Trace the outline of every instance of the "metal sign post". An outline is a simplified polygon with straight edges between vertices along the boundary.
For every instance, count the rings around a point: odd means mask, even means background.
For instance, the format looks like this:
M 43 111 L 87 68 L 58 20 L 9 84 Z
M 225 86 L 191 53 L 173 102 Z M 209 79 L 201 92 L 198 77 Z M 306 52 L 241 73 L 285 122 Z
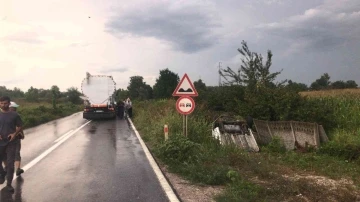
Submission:
M 176 108 L 179 113 L 183 115 L 183 132 L 184 136 L 187 136 L 187 115 L 192 113 L 194 111 L 195 107 L 195 103 L 193 99 L 191 97 L 183 96 L 178 99 L 176 103 Z
M 187 121 L 188 123 L 187 119 L 187 115 L 183 115 L 183 134 L 186 138 L 187 136 L 187 127 L 188 129 L 187 125 L 188 127 Z
M 185 137 L 187 137 L 187 115 L 185 115 Z
M 186 136 L 186 131 L 185 133 L 186 129 L 186 124 L 185 119 L 186 115 L 183 115 L 183 135 Z

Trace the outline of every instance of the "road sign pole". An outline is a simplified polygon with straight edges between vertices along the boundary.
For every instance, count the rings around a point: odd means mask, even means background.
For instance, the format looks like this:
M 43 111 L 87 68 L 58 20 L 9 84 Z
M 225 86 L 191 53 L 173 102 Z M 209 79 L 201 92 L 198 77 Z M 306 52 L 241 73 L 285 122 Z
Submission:
M 185 115 L 185 136 L 187 137 L 188 136 L 187 131 L 187 115 Z
M 186 131 L 185 122 L 185 116 L 187 115 L 183 115 L 183 135 L 186 136 L 186 134 L 185 129 Z

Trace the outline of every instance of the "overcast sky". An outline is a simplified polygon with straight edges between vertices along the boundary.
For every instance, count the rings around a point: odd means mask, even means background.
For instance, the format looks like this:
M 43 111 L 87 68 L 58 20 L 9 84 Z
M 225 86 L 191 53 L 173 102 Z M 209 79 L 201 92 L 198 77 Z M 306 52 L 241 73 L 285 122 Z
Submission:
M 355 80 L 360 86 L 360 0 L 203 0 L 110 0 L 106 1 L 96 0 L 0 0 L 0 84 L 9 88 L 18 87 L 26 91 L 30 86 L 47 89 L 56 84 L 63 91 L 72 86 L 79 87 L 87 71 L 93 74 L 104 74 L 113 75 L 118 88 L 126 88 L 129 82 L 129 76 L 142 75 L 145 81 L 152 86 L 159 75 L 159 70 L 167 68 L 181 76 L 187 72 L 192 82 L 200 78 L 208 85 L 218 85 L 218 63 L 222 61 L 222 67 L 229 66 L 234 69 L 238 69 L 240 65 L 240 56 L 237 50 L 241 45 L 241 41 L 245 40 L 251 50 L 265 55 L 269 48 L 273 53 L 272 71 L 284 70 L 278 80 L 286 79 L 309 84 L 326 72 L 330 74 L 332 80 Z

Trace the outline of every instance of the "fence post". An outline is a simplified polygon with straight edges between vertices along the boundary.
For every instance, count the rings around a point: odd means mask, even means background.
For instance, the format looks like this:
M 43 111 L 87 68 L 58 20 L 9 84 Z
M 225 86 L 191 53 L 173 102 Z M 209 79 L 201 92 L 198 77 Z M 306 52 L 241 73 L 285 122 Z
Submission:
M 292 133 L 294 140 L 294 142 L 296 142 L 296 138 L 294 129 L 293 125 L 293 121 L 290 121 L 290 125 L 291 127 Z
M 268 123 L 270 122 L 266 121 L 266 124 L 271 138 L 272 140 L 273 136 L 271 130 Z
M 320 146 L 320 138 L 319 131 L 319 127 L 317 123 L 314 123 L 314 139 L 316 146 L 316 148 L 319 148 Z
M 164 131 L 165 141 L 168 140 L 168 126 L 166 123 L 164 126 Z

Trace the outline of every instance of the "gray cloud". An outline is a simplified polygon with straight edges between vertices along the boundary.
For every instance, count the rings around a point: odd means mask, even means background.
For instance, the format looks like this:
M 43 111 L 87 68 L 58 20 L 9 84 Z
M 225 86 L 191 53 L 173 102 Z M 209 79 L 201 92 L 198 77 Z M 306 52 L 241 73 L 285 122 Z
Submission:
M 291 52 L 305 50 L 324 51 L 336 49 L 339 46 L 350 44 L 355 41 L 360 41 L 360 2 L 357 0 L 337 1 L 333 0 L 327 0 L 323 5 L 307 10 L 301 15 L 297 15 L 283 21 L 272 23 L 264 24 L 256 26 L 257 31 L 265 35 L 273 36 L 284 39 L 289 45 L 288 51 Z
M 128 71 L 128 68 L 126 67 L 115 68 L 113 67 L 111 68 L 104 68 L 99 72 L 104 73 L 113 73 L 117 72 L 122 73 Z
M 180 4 L 173 2 L 169 3 L 151 4 L 151 6 L 144 5 L 141 9 L 131 10 L 126 10 L 111 19 L 106 25 L 106 31 L 107 31 L 115 35 L 122 33 L 128 34 L 139 37 L 152 37 L 169 42 L 173 45 L 174 49 L 187 53 L 193 53 L 210 47 L 217 43 L 219 37 L 214 34 L 214 29 L 220 26 L 214 19 L 214 13 L 210 4 Z
M 263 4 L 264 3 L 268 5 L 279 4 L 283 4 L 284 3 L 283 0 L 263 0 Z

